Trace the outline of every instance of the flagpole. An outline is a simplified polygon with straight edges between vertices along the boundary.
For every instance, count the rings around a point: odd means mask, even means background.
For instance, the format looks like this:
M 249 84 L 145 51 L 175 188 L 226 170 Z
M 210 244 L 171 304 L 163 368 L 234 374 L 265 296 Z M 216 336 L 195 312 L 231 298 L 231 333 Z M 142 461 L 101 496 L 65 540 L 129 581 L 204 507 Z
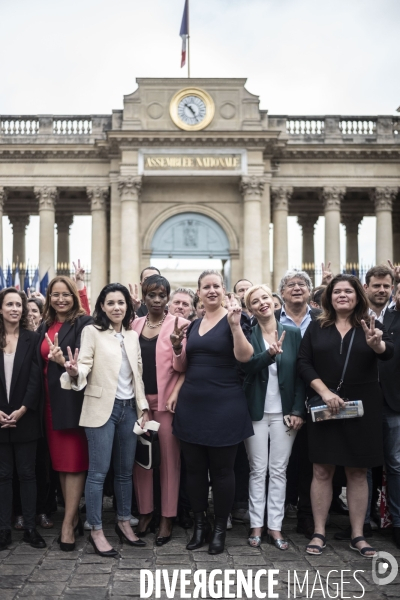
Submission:
M 187 40 L 188 42 L 188 78 L 190 78 L 190 37 L 189 18 L 190 14 L 189 7 L 189 0 L 188 1 L 187 7 L 188 9 L 187 14 L 187 18 L 188 36 Z

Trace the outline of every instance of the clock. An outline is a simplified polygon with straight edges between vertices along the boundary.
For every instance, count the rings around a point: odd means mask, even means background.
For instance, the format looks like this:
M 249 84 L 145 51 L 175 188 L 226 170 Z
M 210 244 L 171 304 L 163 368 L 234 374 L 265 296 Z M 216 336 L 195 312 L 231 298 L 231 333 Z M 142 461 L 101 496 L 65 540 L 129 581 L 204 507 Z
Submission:
M 186 88 L 176 93 L 173 97 L 170 104 L 170 115 L 173 122 L 180 128 L 187 131 L 198 131 L 203 129 L 209 125 L 213 118 L 215 110 L 214 102 L 209 94 L 200 88 Z

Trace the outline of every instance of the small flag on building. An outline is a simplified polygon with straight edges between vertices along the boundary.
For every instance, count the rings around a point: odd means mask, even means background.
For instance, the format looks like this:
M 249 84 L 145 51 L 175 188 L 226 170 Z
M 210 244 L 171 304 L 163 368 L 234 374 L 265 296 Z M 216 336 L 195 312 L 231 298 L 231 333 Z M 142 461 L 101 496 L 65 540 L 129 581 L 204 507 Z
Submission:
M 40 292 L 44 297 L 46 294 L 47 288 L 49 283 L 48 270 L 40 282 Z
M 14 287 L 18 290 L 22 289 L 21 288 L 20 283 L 20 274 L 18 265 L 16 266 L 14 282 Z
M 3 270 L 1 266 L 0 267 L 0 290 L 4 289 L 6 286 L 6 282 Z
M 25 271 L 24 284 L 23 288 L 26 294 L 28 294 L 28 290 L 30 289 L 30 285 L 29 274 L 28 267 Z
M 189 36 L 189 5 L 188 7 L 189 0 L 185 0 L 184 10 L 182 20 L 180 31 L 180 35 L 182 39 L 182 44 L 181 65 L 181 69 L 186 63 L 186 56 L 187 40 Z
M 40 285 L 39 268 L 37 267 L 35 271 L 34 276 L 32 282 L 32 287 L 33 287 L 35 292 L 40 292 Z
M 12 273 L 11 270 L 10 265 L 8 265 L 6 281 L 6 287 L 12 287 L 13 283 L 12 277 Z

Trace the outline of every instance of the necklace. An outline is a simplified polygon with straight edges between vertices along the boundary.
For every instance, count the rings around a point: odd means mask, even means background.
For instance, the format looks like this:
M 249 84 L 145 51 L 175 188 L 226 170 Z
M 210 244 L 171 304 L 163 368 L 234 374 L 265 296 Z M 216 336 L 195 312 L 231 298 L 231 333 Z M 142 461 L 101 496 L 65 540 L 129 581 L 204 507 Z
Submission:
M 146 324 L 148 328 L 153 329 L 160 327 L 163 323 L 166 317 L 166 315 L 165 313 L 161 321 L 156 324 L 151 324 L 149 318 L 149 314 L 147 314 L 146 317 Z

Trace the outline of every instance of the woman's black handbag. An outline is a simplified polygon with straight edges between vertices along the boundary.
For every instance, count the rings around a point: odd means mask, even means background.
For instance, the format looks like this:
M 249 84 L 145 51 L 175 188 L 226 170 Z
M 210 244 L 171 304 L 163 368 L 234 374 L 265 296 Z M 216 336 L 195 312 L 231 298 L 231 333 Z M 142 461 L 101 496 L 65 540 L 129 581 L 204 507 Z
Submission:
M 321 409 L 321 418 L 316 418 L 314 414 L 312 419 L 316 422 L 329 419 L 328 413 L 325 411 L 330 411 L 320 395 L 318 394 L 307 400 L 306 405 L 309 413 L 316 408 Z M 344 366 L 339 384 L 336 390 L 329 388 L 335 395 L 340 395 L 340 391 L 342 387 L 353 342 L 356 331 L 354 327 L 350 341 Z M 357 401 L 358 411 L 354 409 L 348 410 L 345 408 L 341 410 L 340 418 L 352 418 L 363 415 L 363 410 L 362 401 Z M 353 407 L 353 402 L 346 402 L 347 408 Z M 334 419 L 334 416 L 329 417 Z
M 135 462 L 146 470 L 158 468 L 160 465 L 160 445 L 157 431 L 148 430 L 147 432 L 141 435 L 137 436 L 137 442 L 135 458 Z

